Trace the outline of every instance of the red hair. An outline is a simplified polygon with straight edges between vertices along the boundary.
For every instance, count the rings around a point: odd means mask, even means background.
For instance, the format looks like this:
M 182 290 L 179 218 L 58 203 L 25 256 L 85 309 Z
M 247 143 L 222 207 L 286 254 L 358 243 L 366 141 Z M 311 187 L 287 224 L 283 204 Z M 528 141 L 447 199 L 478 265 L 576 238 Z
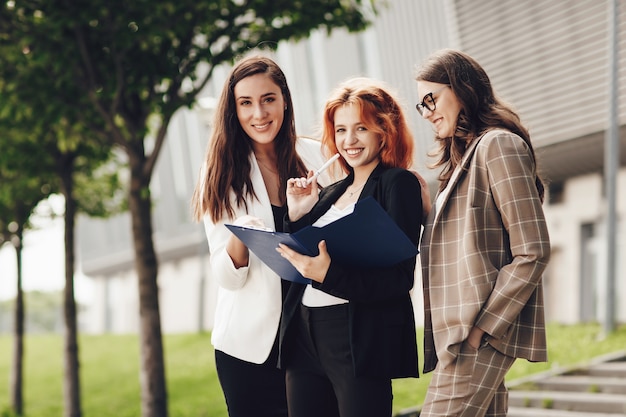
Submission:
M 362 123 L 371 131 L 377 134 L 381 140 L 380 161 L 385 166 L 409 169 L 413 161 L 413 137 L 408 127 L 404 113 L 396 98 L 378 82 L 368 78 L 355 78 L 342 83 L 331 94 L 325 105 L 323 118 L 322 135 L 322 144 L 330 156 L 338 152 L 335 142 L 334 116 L 338 108 L 348 104 L 358 106 Z M 351 169 L 344 159 L 340 157 L 339 162 L 345 172 L 349 172 Z

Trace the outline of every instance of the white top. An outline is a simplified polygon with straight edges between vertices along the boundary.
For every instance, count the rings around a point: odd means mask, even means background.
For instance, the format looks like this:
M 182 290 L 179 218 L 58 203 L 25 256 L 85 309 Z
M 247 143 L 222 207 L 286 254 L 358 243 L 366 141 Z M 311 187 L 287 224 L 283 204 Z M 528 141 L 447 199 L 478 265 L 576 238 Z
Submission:
M 302 304 L 308 307 L 320 307 L 343 304 L 348 303 L 348 300 L 338 297 L 332 295 L 315 288 L 310 284 L 308 284 L 303 295 Z M 356 203 L 352 203 L 344 208 L 343 210 L 340 210 L 334 205 L 312 225 L 316 227 L 322 227 L 352 213 Z
M 461 167 L 465 164 L 465 160 L 468 158 L 468 154 L 465 154 L 462 159 L 461 163 L 456 166 L 445 189 L 440 192 L 436 197 L 435 204 L 435 214 L 438 214 L 439 209 L 443 203 L 446 197 L 449 193 L 451 189 L 451 185 L 456 181 L 456 179 L 460 174 L 462 169 Z

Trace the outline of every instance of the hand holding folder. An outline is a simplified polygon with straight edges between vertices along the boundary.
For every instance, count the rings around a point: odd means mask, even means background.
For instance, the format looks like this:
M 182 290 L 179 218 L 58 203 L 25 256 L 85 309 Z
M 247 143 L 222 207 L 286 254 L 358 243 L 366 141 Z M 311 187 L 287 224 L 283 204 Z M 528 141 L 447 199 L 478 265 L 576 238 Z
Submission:
M 299 252 L 309 256 L 318 256 L 318 243 L 322 240 L 326 241 L 328 251 L 332 259 L 347 264 L 356 264 L 360 266 L 381 267 L 390 266 L 417 255 L 416 243 L 412 242 L 374 198 L 368 197 L 357 203 L 352 213 L 323 227 L 308 226 L 292 234 L 262 230 L 248 227 L 226 224 L 227 228 L 239 238 L 250 250 L 283 279 L 301 283 L 310 283 L 309 279 L 304 278 L 293 266 L 275 250 L 280 242 Z

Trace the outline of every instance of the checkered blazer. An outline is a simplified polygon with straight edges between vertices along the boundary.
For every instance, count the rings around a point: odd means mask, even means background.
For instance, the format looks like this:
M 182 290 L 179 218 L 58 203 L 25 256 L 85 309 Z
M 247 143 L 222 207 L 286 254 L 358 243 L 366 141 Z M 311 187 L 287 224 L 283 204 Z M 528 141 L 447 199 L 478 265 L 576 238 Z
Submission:
M 532 361 L 547 361 L 542 284 L 542 274 L 549 260 L 550 248 L 548 232 L 541 204 L 535 184 L 534 163 L 528 145 L 518 136 L 506 130 L 491 130 L 472 142 L 466 151 L 459 175 L 451 180 L 448 193 L 439 206 L 430 213 L 421 243 L 421 258 L 424 290 L 425 324 L 425 354 L 424 373 L 433 370 L 438 360 L 446 367 L 456 359 L 462 342 L 467 338 L 472 327 L 476 325 L 486 332 L 489 343 L 503 354 Z

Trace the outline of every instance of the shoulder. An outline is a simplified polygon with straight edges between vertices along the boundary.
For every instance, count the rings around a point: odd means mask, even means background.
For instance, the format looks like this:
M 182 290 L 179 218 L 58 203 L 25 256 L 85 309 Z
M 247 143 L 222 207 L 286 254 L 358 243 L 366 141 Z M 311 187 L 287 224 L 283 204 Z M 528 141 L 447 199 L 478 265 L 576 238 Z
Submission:
M 308 170 L 314 170 L 321 166 L 325 161 L 322 151 L 321 142 L 307 137 L 298 137 L 296 140 L 296 152 L 305 165 Z M 321 183 L 326 184 L 330 181 L 323 179 L 322 178 Z
M 476 153 L 489 160 L 511 157 L 522 158 L 532 158 L 532 151 L 524 139 L 518 135 L 506 129 L 494 129 L 487 132 L 479 139 L 480 141 L 476 147 Z
M 485 166 L 488 171 L 497 170 L 509 173 L 516 171 L 525 171 L 528 169 L 534 169 L 535 161 L 533 151 L 522 137 L 510 131 L 502 129 L 487 131 L 476 148 L 476 164 Z
M 381 172 L 381 176 L 387 178 L 394 178 L 401 177 L 409 175 L 412 175 L 410 171 L 402 168 L 396 167 L 393 167 L 389 168 L 382 168 Z
M 303 158 L 310 155 L 316 157 L 322 158 L 322 150 L 320 141 L 309 137 L 299 136 L 296 140 L 296 149 L 299 155 Z
M 395 168 L 383 168 L 380 173 L 380 177 L 383 185 L 403 185 L 407 184 L 415 186 L 420 187 L 419 181 L 417 175 L 413 172 L 406 169 L 393 167 Z
M 510 147 L 527 149 L 528 146 L 522 137 L 506 129 L 492 129 L 483 134 L 478 145 L 479 148 L 504 147 Z

